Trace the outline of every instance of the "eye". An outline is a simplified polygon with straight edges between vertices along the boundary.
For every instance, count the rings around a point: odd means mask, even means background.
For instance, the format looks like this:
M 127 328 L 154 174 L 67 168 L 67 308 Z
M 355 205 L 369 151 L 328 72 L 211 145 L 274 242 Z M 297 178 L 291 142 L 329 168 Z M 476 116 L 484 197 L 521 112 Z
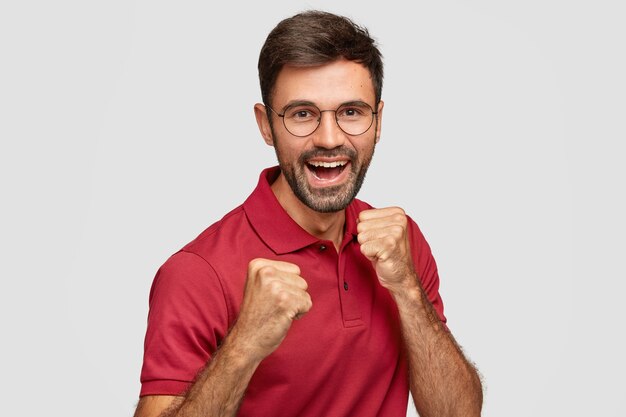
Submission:
M 311 112 L 307 110 L 300 110 L 293 114 L 294 119 L 295 118 L 304 118 L 309 117 L 311 116 Z
M 307 107 L 303 107 L 299 106 L 299 107 L 290 108 L 285 111 L 285 117 L 293 121 L 298 122 L 304 122 L 313 120 L 317 120 L 319 112 L 315 108 Z
M 338 117 L 348 119 L 359 118 L 364 116 L 367 112 L 366 108 L 359 106 L 346 106 L 340 108 L 337 112 Z

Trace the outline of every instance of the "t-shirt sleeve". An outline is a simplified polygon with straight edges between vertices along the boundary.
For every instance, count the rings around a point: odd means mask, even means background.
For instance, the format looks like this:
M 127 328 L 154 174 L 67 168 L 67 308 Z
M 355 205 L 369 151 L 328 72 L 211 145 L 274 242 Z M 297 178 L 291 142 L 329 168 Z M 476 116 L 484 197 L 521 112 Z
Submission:
M 442 323 L 446 325 L 447 320 L 444 314 L 444 308 L 442 299 L 439 293 L 439 277 L 436 263 L 429 246 L 418 226 L 413 220 L 409 218 L 409 237 L 411 244 L 411 252 L 414 264 L 422 286 L 426 294 L 428 299 L 436 311 Z
M 185 392 L 199 371 L 203 369 L 225 336 L 229 321 L 227 305 L 219 278 L 209 263 L 197 254 L 181 251 L 168 259 L 155 276 L 150 293 L 147 329 L 144 346 L 144 359 L 141 374 L 141 389 L 140 396 L 151 395 L 180 395 Z

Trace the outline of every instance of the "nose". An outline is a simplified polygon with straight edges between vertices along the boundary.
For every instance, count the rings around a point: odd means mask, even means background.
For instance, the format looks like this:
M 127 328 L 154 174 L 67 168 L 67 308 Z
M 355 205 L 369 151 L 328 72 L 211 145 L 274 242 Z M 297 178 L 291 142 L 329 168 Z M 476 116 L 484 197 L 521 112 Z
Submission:
M 336 120 L 335 112 L 332 110 L 322 110 L 320 116 L 320 124 L 313 134 L 312 139 L 315 146 L 329 149 L 333 149 L 343 145 L 345 141 L 345 134 L 339 127 Z

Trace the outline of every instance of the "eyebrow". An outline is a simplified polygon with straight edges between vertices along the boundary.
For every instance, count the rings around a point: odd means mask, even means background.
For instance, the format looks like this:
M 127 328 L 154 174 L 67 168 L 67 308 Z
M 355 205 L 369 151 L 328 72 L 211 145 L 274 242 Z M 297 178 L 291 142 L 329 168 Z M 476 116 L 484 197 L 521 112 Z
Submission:
M 282 114 L 283 113 L 288 109 L 293 107 L 302 106 L 317 106 L 316 104 L 310 101 L 304 100 L 293 100 L 289 102 L 281 109 Z
M 289 109 L 293 107 L 302 106 L 314 106 L 320 108 L 317 104 L 311 101 L 305 100 L 292 100 L 285 105 L 281 110 L 282 113 Z M 374 108 L 363 100 L 357 99 L 340 103 L 337 109 L 343 106 L 359 106 L 366 105 L 372 108 Z

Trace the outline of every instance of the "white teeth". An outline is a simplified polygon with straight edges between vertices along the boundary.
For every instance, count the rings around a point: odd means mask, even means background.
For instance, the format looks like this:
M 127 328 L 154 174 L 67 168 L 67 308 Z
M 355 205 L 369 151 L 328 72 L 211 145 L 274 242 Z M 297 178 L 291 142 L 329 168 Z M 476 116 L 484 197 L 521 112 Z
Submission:
M 314 161 L 310 161 L 309 164 L 316 167 L 333 168 L 346 165 L 347 161 L 338 161 L 328 162 Z

